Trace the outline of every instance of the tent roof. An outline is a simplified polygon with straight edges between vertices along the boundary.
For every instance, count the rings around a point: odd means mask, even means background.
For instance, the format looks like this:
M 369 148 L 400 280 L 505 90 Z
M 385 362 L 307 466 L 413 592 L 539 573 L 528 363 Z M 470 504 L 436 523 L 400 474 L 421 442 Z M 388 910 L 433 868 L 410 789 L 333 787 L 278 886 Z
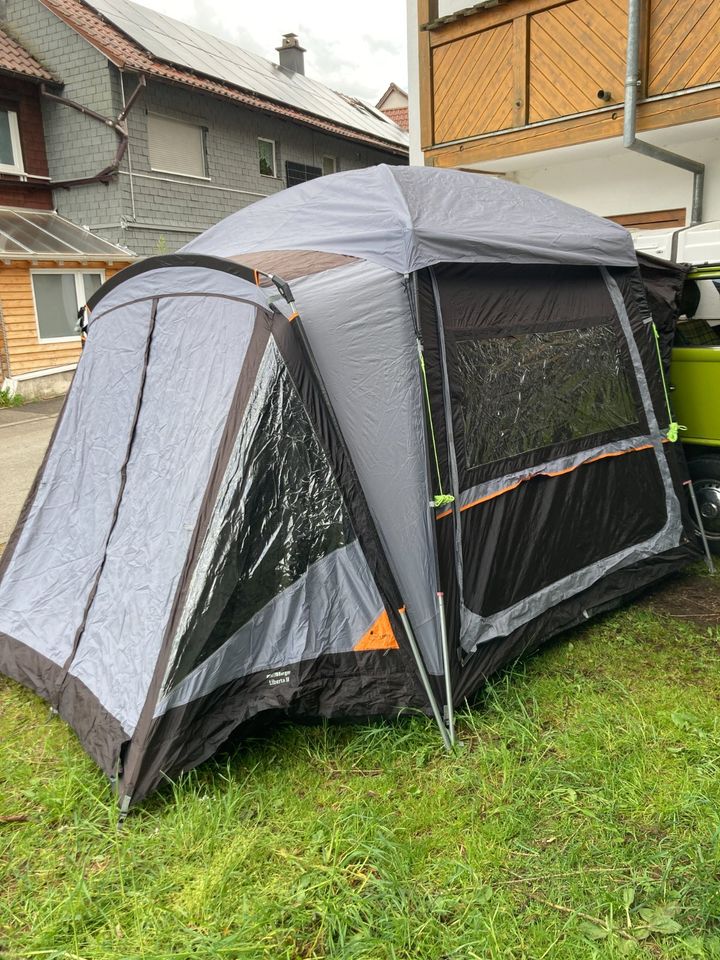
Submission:
M 358 257 L 404 274 L 440 262 L 492 262 L 584 264 L 614 266 L 637 266 L 630 234 L 623 227 L 539 192 L 490 176 L 429 168 L 380 165 L 319 178 L 275 194 L 229 216 L 183 248 L 187 252 L 242 258 L 243 253 L 274 250 L 309 249 Z

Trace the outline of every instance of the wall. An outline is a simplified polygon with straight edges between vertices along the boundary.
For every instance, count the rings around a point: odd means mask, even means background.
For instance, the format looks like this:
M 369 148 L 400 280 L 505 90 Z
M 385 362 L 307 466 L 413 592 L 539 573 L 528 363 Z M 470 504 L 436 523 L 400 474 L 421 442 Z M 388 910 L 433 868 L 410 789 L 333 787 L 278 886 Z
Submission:
M 32 371 L 63 366 L 77 362 L 80 354 L 80 340 L 54 343 L 39 343 L 30 272 L 31 266 L 28 262 L 15 261 L 0 268 L 0 301 L 8 343 L 11 373 L 15 376 Z M 80 263 L 63 262 L 62 269 L 104 270 L 106 279 L 128 264 L 107 264 L 92 261 Z M 58 269 L 56 261 L 49 262 L 32 263 L 32 269 Z
M 151 81 L 129 117 L 130 142 L 129 155 L 122 165 L 120 184 L 123 221 L 110 226 L 107 217 L 89 224 L 94 231 L 143 255 L 174 250 L 225 216 L 265 196 L 270 195 L 285 187 L 285 164 L 287 160 L 321 167 L 323 155 L 336 156 L 340 171 L 386 162 L 398 162 L 398 158 L 309 128 L 219 99 L 178 87 Z M 149 112 L 198 123 L 207 129 L 208 180 L 196 179 L 151 171 L 149 157 L 147 116 Z M 275 140 L 278 178 L 259 175 L 257 137 Z M 127 74 L 122 78 L 126 96 L 133 90 L 136 80 Z
M 612 152 L 598 157 L 587 157 L 570 162 L 563 162 L 555 157 L 551 163 L 545 163 L 536 155 L 537 165 L 511 173 L 511 178 L 517 182 L 542 191 L 603 216 L 685 207 L 689 216 L 692 200 L 692 174 L 616 147 Z M 720 220 L 720 137 L 710 139 L 672 143 L 672 150 L 706 163 L 703 221 Z
M 421 146 L 420 129 L 419 59 L 418 36 L 418 7 L 417 0 L 406 0 L 407 23 L 408 87 L 409 129 L 410 149 L 409 161 L 411 165 L 424 165 L 424 156 Z
M 112 88 L 109 63 L 100 53 L 36 0 L 7 0 L 6 21 L 10 32 L 53 74 L 64 82 L 62 96 L 75 100 L 105 116 L 116 114 L 116 96 Z M 51 178 L 57 180 L 94 175 L 111 162 L 117 146 L 117 138 L 113 131 L 98 122 L 66 106 L 43 100 L 42 105 L 48 166 Z M 83 226 L 101 217 L 116 220 L 120 217 L 120 191 L 115 183 L 101 184 L 54 192 L 55 207 L 60 214 Z
M 38 89 L 38 85 L 29 81 L 3 76 L 0 80 L 0 98 L 17 111 L 24 170 L 27 174 L 42 177 L 48 177 L 48 168 L 43 129 L 43 121 Z M 41 209 L 52 209 L 52 195 L 50 189 L 23 186 L 18 177 L 3 173 L 0 177 L 0 205 Z M 9 186 L 11 182 L 18 185 Z

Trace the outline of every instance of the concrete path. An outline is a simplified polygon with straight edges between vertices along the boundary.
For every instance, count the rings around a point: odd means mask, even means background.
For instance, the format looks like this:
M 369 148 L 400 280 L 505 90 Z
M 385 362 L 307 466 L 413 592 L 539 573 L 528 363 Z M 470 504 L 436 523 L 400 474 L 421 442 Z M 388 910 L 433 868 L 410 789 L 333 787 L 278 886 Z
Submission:
M 8 540 L 43 457 L 64 398 L 60 397 L 26 404 L 15 408 L 0 408 L 0 551 Z

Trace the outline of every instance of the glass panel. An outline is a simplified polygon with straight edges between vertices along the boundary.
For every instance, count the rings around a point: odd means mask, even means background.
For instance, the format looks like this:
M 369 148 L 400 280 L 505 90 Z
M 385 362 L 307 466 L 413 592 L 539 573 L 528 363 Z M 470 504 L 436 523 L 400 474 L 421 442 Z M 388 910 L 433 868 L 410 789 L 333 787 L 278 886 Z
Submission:
M 620 342 L 610 325 L 589 328 L 510 336 L 493 339 L 457 340 L 457 364 L 464 424 L 466 465 L 470 468 L 564 442 L 614 430 L 637 422 L 637 414 Z
M 63 251 L 66 245 L 83 254 L 98 253 L 102 255 L 119 253 L 117 247 L 77 225 L 65 220 L 54 214 L 23 211 L 22 216 L 33 224 L 52 234 L 56 241 L 44 234 L 40 234 L 55 250 Z M 33 235 L 37 234 L 36 230 Z
M 16 166 L 16 161 L 14 157 L 10 123 L 10 117 L 8 111 L 0 110 L 0 164 L 11 166 Z
M 83 282 L 84 298 L 86 303 L 94 293 L 98 290 L 102 283 L 102 276 L 98 273 L 86 273 L 82 275 Z
M 69 272 L 61 274 L 32 274 L 40 338 L 47 339 L 77 336 L 78 308 L 74 274 Z
M 30 252 L 37 253 L 59 253 L 73 255 L 77 250 L 55 239 L 44 232 L 37 230 L 33 224 L 26 222 L 23 213 L 23 218 L 8 210 L 0 218 L 0 228 L 10 239 L 15 240 Z
M 275 176 L 275 156 L 274 143 L 266 140 L 258 140 L 259 162 L 259 169 L 261 174 L 267 176 Z

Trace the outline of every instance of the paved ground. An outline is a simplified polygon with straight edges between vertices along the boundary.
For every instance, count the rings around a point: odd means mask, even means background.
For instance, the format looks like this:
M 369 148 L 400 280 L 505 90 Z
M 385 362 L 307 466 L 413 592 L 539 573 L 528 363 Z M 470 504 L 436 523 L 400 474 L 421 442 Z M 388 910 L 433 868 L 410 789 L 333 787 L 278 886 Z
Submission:
M 62 397 L 22 405 L 16 408 L 0 408 L 0 550 L 9 538 L 22 506 L 42 459 L 63 401 Z

